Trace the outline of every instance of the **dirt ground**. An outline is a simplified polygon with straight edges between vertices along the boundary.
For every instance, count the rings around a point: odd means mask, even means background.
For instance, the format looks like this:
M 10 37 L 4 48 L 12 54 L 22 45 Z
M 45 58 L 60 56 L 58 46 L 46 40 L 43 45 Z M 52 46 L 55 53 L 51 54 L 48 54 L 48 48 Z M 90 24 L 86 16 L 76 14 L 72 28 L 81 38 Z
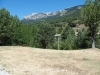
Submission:
M 1 65 L 3 69 L 7 71 L 10 75 L 100 75 L 100 49 L 92 49 L 76 50 L 69 50 L 71 51 L 64 50 L 66 51 L 62 50 L 58 50 L 42 49 L 28 47 L 12 46 L 1 46 L 0 49 L 0 67 Z

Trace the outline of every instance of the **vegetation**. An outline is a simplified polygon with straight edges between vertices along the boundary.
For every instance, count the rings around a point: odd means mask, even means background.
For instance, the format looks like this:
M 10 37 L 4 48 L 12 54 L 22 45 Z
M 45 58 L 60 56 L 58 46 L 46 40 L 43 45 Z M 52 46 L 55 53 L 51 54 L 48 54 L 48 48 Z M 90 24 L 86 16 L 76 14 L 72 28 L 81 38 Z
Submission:
M 85 16 L 81 18 L 81 9 L 74 12 L 74 13 L 60 17 L 59 16 L 56 20 L 50 19 L 48 19 L 43 21 L 39 21 L 32 23 L 34 22 L 26 23 L 22 23 L 16 15 L 14 16 L 10 15 L 9 11 L 8 11 L 4 8 L 0 9 L 0 46 L 12 45 L 16 46 L 15 45 L 27 46 L 39 48 L 47 48 L 56 49 L 58 48 L 57 45 L 58 40 L 56 39 L 55 38 L 55 34 L 61 34 L 60 41 L 60 49 L 63 50 L 70 50 L 77 49 L 90 48 L 91 46 L 91 42 L 93 48 L 95 47 L 95 42 L 97 42 L 96 45 L 96 47 L 99 47 L 100 49 L 99 43 L 100 45 L 100 39 L 99 41 L 100 36 L 98 35 L 97 35 L 99 24 L 100 20 L 99 22 L 100 11 L 97 9 L 100 9 L 99 4 L 100 4 L 99 0 L 86 0 L 85 6 L 84 6 L 82 10 L 82 15 Z M 84 23 L 83 25 L 84 22 L 86 26 L 88 26 L 89 27 L 84 27 Z M 92 42 L 91 41 L 91 36 L 92 38 Z M 75 8 L 71 9 L 72 10 Z
M 100 0 L 86 0 L 85 6 L 84 6 L 82 15 L 84 16 L 84 21 L 86 26 L 88 26 L 91 34 L 92 42 L 92 48 L 95 48 L 95 38 L 97 31 L 98 26 L 99 28 L 100 18 Z
M 41 48 L 47 48 L 48 44 L 50 45 L 51 43 L 51 46 L 54 41 L 55 30 L 54 25 L 49 25 L 48 23 L 44 23 L 40 25 L 39 24 L 39 29 L 36 36 L 37 41 L 39 44 Z
M 20 20 L 19 20 L 17 16 L 11 16 L 9 12 L 4 8 L 3 8 L 1 9 L 0 10 L 0 45 L 10 45 L 16 40 L 15 35 L 15 33 L 18 27 L 20 27 L 21 23 L 22 24 Z

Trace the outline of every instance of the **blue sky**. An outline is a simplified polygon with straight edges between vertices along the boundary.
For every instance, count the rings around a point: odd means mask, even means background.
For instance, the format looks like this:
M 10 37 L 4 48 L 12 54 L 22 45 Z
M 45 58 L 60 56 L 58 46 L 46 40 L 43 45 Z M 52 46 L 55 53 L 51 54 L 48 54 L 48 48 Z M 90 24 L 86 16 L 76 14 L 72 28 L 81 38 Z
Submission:
M 46 12 L 50 12 L 60 10 L 73 6 L 80 5 L 84 4 L 85 0 L 0 0 L 0 8 L 4 7 L 5 8 L 9 11 L 11 15 L 17 15 L 21 20 L 25 15 L 29 14 L 34 13 Z

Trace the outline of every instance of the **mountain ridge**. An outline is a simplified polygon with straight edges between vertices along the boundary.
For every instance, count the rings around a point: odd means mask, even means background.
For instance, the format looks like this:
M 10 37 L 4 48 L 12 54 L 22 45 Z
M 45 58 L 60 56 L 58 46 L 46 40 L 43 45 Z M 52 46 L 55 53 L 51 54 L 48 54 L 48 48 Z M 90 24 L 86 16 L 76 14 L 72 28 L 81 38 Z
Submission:
M 65 9 L 52 12 L 46 12 L 36 13 L 32 13 L 24 16 L 22 20 L 23 21 L 30 21 L 31 20 L 32 21 L 43 20 L 47 18 L 55 18 L 60 17 L 71 14 L 72 13 L 76 11 L 81 9 L 83 6 L 84 5 L 76 5 L 78 6 L 68 7 L 70 8 L 65 8 Z

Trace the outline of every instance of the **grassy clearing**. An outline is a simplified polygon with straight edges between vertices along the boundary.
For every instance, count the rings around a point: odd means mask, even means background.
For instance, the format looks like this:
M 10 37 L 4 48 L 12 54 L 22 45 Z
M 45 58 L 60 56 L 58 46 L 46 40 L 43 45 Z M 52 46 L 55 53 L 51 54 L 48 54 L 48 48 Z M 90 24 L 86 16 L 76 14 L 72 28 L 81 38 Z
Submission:
M 55 50 L 41 49 L 26 47 L 19 47 L 15 46 L 17 47 L 11 46 L 13 47 L 6 46 L 4 47 L 0 47 L 0 65 L 7 71 L 12 75 L 100 75 L 100 50 L 98 49 L 87 49 L 83 50 L 67 51 Z

